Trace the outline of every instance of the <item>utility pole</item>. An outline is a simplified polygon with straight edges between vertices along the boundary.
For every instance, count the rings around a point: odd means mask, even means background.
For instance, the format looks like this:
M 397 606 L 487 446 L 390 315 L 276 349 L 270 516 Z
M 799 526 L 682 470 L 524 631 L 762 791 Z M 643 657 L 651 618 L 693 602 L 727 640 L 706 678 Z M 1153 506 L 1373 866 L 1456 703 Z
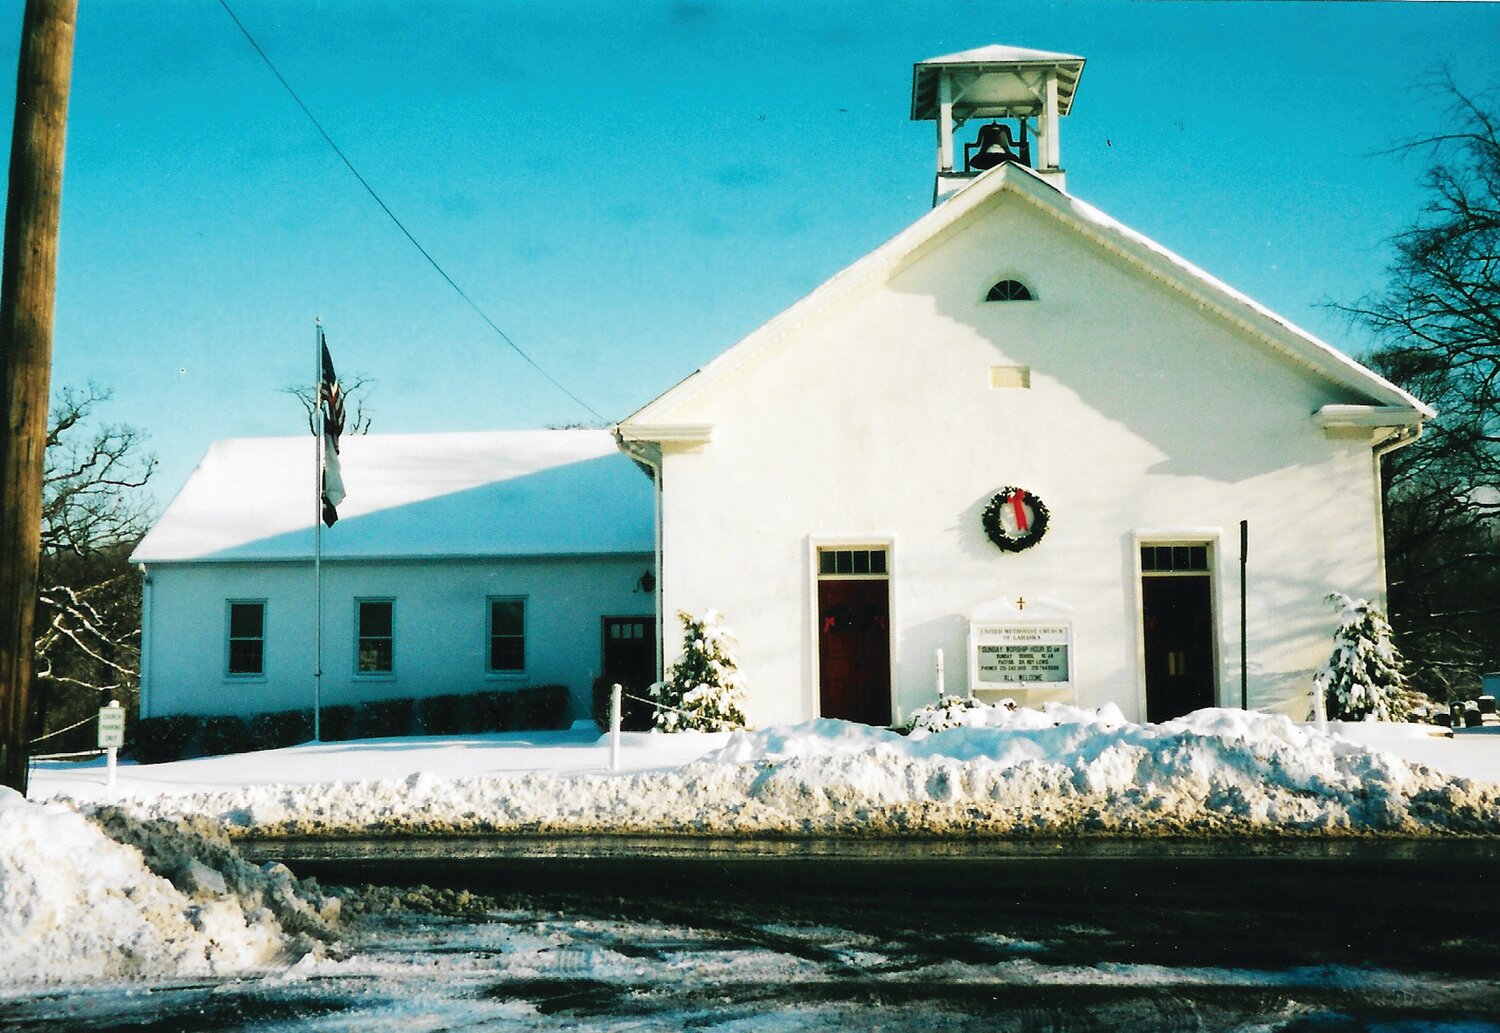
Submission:
M 27 717 L 34 658 L 34 618 L 38 581 L 42 489 L 50 383 L 52 335 L 62 172 L 77 0 L 27 0 L 23 17 L 0 284 L 0 476 L 0 783 L 24 794 L 28 785 Z

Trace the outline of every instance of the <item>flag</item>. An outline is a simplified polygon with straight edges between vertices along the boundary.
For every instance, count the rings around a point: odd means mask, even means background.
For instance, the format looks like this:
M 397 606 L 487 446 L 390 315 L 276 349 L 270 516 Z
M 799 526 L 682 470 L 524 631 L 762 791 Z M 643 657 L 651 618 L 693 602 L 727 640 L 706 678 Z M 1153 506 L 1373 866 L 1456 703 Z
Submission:
M 322 363 L 322 374 L 318 392 L 318 404 L 322 407 L 324 440 L 322 478 L 322 518 L 325 525 L 331 527 L 338 519 L 336 507 L 346 497 L 339 462 L 339 439 L 345 423 L 345 412 L 341 389 L 324 336 L 320 332 Z

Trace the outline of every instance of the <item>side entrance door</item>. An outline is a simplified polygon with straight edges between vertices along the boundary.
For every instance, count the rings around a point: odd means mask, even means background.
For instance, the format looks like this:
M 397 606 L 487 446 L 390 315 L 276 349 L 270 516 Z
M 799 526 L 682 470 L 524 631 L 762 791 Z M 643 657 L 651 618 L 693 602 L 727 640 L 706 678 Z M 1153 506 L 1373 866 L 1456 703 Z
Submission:
M 885 550 L 857 549 L 820 550 L 817 606 L 821 716 L 887 727 L 891 721 L 891 682 L 889 585 Z
M 1215 706 L 1217 685 L 1212 604 L 1212 578 L 1207 565 L 1207 545 L 1147 546 L 1142 547 L 1142 598 L 1147 720 L 1154 723 L 1169 720 L 1202 708 Z
M 653 617 L 603 617 L 602 622 L 602 648 L 601 669 L 602 677 L 610 683 L 617 682 L 639 696 L 656 678 L 655 622 Z

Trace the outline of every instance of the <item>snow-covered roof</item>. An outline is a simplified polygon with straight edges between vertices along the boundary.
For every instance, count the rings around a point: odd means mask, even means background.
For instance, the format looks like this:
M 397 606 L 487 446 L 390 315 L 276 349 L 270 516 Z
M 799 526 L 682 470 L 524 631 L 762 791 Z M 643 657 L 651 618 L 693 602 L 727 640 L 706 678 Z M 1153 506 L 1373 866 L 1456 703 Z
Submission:
M 348 497 L 338 506 L 339 521 L 321 535 L 324 559 L 544 556 L 651 553 L 654 545 L 651 482 L 618 450 L 610 432 L 599 430 L 538 431 L 344 436 L 339 459 Z M 314 437 L 309 435 L 286 438 L 234 439 L 216 442 L 133 554 L 134 562 L 308 559 L 312 556 L 315 509 Z
M 914 65 L 911 119 L 930 120 L 937 117 L 939 72 L 1002 72 L 996 66 L 1005 66 L 1004 72 L 1049 68 L 1057 71 L 1058 114 L 1065 115 L 1069 112 L 1085 61 L 1082 56 L 995 44 L 927 59 Z M 1003 117 L 1025 108 L 1033 111 L 1040 110 L 1042 102 L 1035 86 L 1025 84 L 1019 77 L 990 75 L 987 80 L 982 76 L 971 76 L 963 84 L 960 103 L 969 107 L 968 117 Z
M 1337 349 L 1226 284 L 1160 244 L 1047 181 L 1025 166 L 1006 162 L 979 175 L 971 184 L 874 250 L 841 271 L 807 295 L 619 424 L 621 440 L 653 441 L 656 422 L 672 426 L 671 408 L 730 373 L 762 348 L 792 332 L 812 316 L 871 281 L 888 276 L 918 250 L 985 204 L 992 197 L 1007 189 L 1070 226 L 1121 259 L 1137 267 L 1265 342 L 1282 356 L 1369 400 L 1368 405 L 1386 407 L 1392 425 L 1402 422 L 1394 414 L 1414 412 L 1427 419 L 1436 414 L 1429 406 Z

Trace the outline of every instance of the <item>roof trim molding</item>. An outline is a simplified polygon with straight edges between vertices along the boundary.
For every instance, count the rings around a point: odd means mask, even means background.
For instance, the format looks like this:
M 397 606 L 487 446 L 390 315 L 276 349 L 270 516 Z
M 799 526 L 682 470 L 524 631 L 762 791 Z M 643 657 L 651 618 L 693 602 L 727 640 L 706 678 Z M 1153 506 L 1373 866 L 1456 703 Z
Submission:
M 1323 429 L 1407 427 L 1419 425 L 1424 415 L 1406 406 L 1372 406 L 1341 404 L 1329 404 L 1321 407 L 1313 413 L 1314 422 Z
M 691 447 L 700 447 L 707 444 L 713 437 L 713 424 L 668 424 L 646 425 L 633 420 L 618 424 L 616 438 L 623 443 L 647 443 Z

